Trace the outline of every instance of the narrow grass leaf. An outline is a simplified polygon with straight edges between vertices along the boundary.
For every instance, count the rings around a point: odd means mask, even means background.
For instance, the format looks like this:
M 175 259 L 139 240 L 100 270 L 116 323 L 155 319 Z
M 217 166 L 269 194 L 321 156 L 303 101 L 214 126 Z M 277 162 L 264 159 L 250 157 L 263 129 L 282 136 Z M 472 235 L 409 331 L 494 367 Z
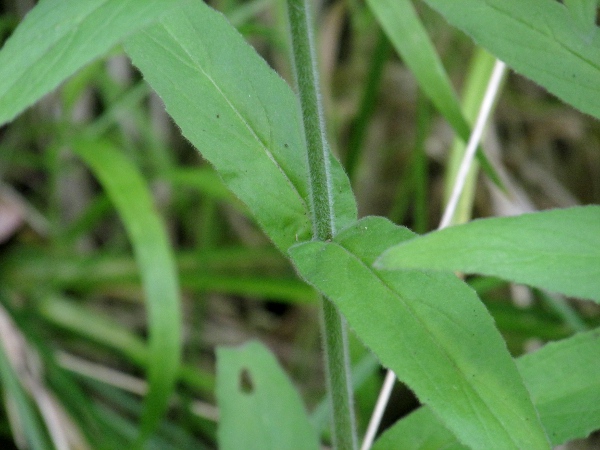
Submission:
M 165 228 L 155 208 L 147 185 L 136 167 L 108 142 L 80 140 L 74 143 L 73 149 L 82 158 L 98 179 L 114 204 L 123 222 L 129 236 L 140 271 L 147 302 L 149 338 L 149 362 L 147 367 L 149 388 L 142 417 L 142 435 L 150 432 L 159 422 L 167 406 L 168 400 L 173 390 L 180 361 L 181 317 L 178 281 L 174 259 Z
M 200 168 L 180 167 L 169 171 L 166 175 L 166 179 L 177 188 L 190 188 L 199 191 L 203 196 L 224 202 L 244 212 L 244 208 L 240 208 L 241 204 L 239 202 L 226 187 L 219 176 L 210 166 L 198 167 Z
M 387 270 L 402 269 L 421 269 L 485 274 L 571 296 L 600 301 L 600 205 L 551 210 L 513 217 L 481 219 L 465 224 L 430 233 L 407 242 L 403 242 L 387 250 L 377 261 L 377 266 Z
M 600 428 L 600 363 L 597 357 L 600 351 L 600 330 L 594 330 L 559 341 L 548 344 L 538 351 L 528 354 L 517 359 L 517 366 L 537 408 L 540 418 L 553 446 L 560 445 L 568 441 L 587 437 L 591 432 Z M 429 407 L 422 407 L 405 418 L 400 420 L 383 434 L 374 445 L 373 450 L 388 450 L 393 449 L 412 450 L 434 448 L 454 449 L 464 448 L 433 413 Z
M 316 433 L 309 421 L 300 397 L 272 354 L 259 342 L 250 342 L 239 348 L 217 348 L 217 397 L 220 413 L 218 434 L 219 448 L 226 450 L 246 449 L 267 450 L 294 449 L 302 450 L 319 449 L 319 444 Z
M 105 53 L 127 36 L 155 20 L 176 4 L 178 0 L 42 0 L 32 9 L 5 44 L 0 51 L 0 125 L 12 120 L 18 114 L 56 87 L 61 82 L 86 64 Z
M 468 140 L 470 128 L 461 111 L 460 105 L 452 85 L 432 42 L 420 20 L 411 0 L 367 0 L 368 5 L 404 62 L 410 69 L 421 88 L 440 112 L 464 140 Z
M 48 323 L 74 334 L 79 338 L 91 341 L 116 352 L 125 357 L 129 363 L 142 368 L 146 368 L 150 357 L 148 347 L 144 341 L 125 327 L 112 319 L 98 314 L 92 316 L 88 309 L 73 301 L 54 296 L 48 296 L 37 303 L 39 313 Z M 178 372 L 179 381 L 206 395 L 211 395 L 214 390 L 214 376 L 198 368 L 190 365 L 180 365 Z
M 221 14 L 211 9 L 202 2 L 188 2 L 152 26 L 126 41 L 126 50 L 145 78 L 162 98 L 170 115 L 174 118 L 184 134 L 216 169 L 227 186 L 247 205 L 270 238 L 283 251 L 296 242 L 310 239 L 311 231 L 307 161 L 296 98 L 289 87 L 255 52 Z M 338 161 L 331 156 L 334 176 L 334 205 L 338 229 L 356 220 L 356 207 L 347 178 Z
M 547 439 L 516 367 L 491 317 L 473 290 L 452 274 L 439 274 L 414 271 L 390 272 L 379 271 L 371 266 L 378 254 L 392 242 L 408 240 L 414 237 L 413 233 L 382 218 L 370 217 L 343 231 L 331 242 L 309 242 L 293 246 L 289 252 L 300 274 L 337 305 L 359 337 L 375 352 L 385 366 L 393 370 L 444 423 L 464 443 L 474 448 L 497 449 L 548 448 Z
M 27 441 L 27 445 L 34 450 L 45 450 L 51 448 L 47 434 L 39 418 L 37 409 L 34 407 L 33 403 L 21 385 L 18 377 L 13 368 L 5 351 L 4 345 L 0 344 L 0 380 L 3 392 L 4 402 L 9 402 L 13 404 L 18 415 L 20 430 L 24 435 Z
M 568 8 L 559 2 L 546 0 L 454 0 L 424 0 L 432 7 L 438 11 L 452 24 L 471 36 L 475 42 L 494 54 L 513 69 L 540 84 L 553 94 L 584 112 L 600 118 L 600 37 L 594 22 L 596 16 L 582 18 L 580 12 L 592 11 L 591 1 L 568 2 Z M 577 8 L 573 7 L 574 2 L 580 4 Z
M 411 0 L 366 0 L 369 6 L 396 50 L 415 77 L 421 89 L 439 111 L 454 129 L 458 136 L 467 144 L 471 133 L 470 126 L 462 113 L 460 104 L 447 74 L 433 44 L 420 20 Z M 502 182 L 482 151 L 478 150 L 477 157 L 484 171 L 497 186 L 503 189 Z
M 494 69 L 496 58 L 481 48 L 476 48 L 472 56 L 463 86 L 462 97 L 462 109 L 470 125 L 475 123 L 487 90 L 487 86 Z M 451 223 L 454 224 L 467 222 L 472 218 L 474 200 L 478 182 L 479 168 L 477 163 L 473 162 L 467 176 Z M 444 181 L 444 204 L 447 205 L 455 185 L 462 161 L 468 145 L 462 139 L 456 138 L 449 152 L 447 159 Z M 421 234 L 420 229 L 413 230 Z
M 148 350 L 142 339 L 125 328 L 119 325 L 109 318 L 98 314 L 92 314 L 89 309 L 75 302 L 56 296 L 47 296 L 37 302 L 37 306 L 40 316 L 52 324 L 76 334 L 81 338 L 89 339 L 123 355 L 134 365 L 145 366 L 148 358 Z

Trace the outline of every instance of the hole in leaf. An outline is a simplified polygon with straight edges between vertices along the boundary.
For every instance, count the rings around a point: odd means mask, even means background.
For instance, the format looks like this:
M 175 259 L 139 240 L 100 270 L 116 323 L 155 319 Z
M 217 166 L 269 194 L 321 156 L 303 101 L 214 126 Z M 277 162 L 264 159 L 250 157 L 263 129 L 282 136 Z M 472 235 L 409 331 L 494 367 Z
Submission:
M 248 369 L 244 368 L 240 371 L 239 380 L 239 387 L 241 391 L 245 394 L 252 394 L 254 391 L 254 385 L 250 374 Z

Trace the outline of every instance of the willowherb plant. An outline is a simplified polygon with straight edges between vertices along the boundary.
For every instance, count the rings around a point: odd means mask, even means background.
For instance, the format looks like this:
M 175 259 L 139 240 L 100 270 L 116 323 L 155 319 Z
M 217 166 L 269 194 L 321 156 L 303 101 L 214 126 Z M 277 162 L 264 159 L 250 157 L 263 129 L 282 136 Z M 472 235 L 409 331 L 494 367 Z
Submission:
M 588 206 L 540 212 L 516 217 L 481 219 L 421 236 L 380 216 L 359 219 L 350 181 L 327 145 L 307 1 L 289 0 L 287 6 L 297 93 L 272 70 L 222 15 L 200 1 L 136 0 L 41 0 L 0 50 L 0 123 L 7 123 L 84 65 L 119 43 L 161 99 L 182 133 L 215 168 L 225 185 L 241 200 L 273 243 L 294 265 L 299 275 L 322 294 L 322 328 L 332 414 L 331 423 L 333 446 L 342 449 L 357 447 L 346 338 L 346 322 L 380 361 L 413 390 L 424 406 L 394 425 L 373 444 L 378 449 L 408 448 L 543 449 L 586 435 L 600 427 L 598 341 L 597 330 L 583 332 L 515 360 L 477 293 L 453 272 L 488 275 L 569 296 L 600 302 L 600 206 Z M 595 22 L 597 1 L 426 0 L 427 4 L 512 69 L 528 77 L 582 111 L 600 119 L 600 36 Z M 179 299 L 173 259 L 161 223 L 148 218 L 153 205 L 143 193 L 144 202 L 118 200 L 121 192 L 145 189 L 111 143 L 88 136 L 60 136 L 87 163 L 115 203 L 134 246 L 148 300 L 150 344 L 147 366 L 149 386 L 138 445 L 157 427 L 180 374 Z M 218 438 L 220 448 L 319 448 L 319 438 L 305 412 L 299 396 L 267 350 L 253 342 L 240 349 L 219 349 L 216 394 L 220 410 Z M 464 141 L 469 141 L 469 126 L 438 57 L 410 0 L 367 0 L 368 6 L 426 95 Z M 18 392 L 9 364 L 2 358 L 0 374 L 5 392 Z M 477 155 L 486 172 L 501 184 L 480 148 Z M 451 205 L 455 205 L 472 158 L 468 158 Z M 20 420 L 34 427 L 23 405 Z M 109 160 L 117 161 L 119 170 L 107 170 Z M 454 218 L 452 206 L 443 226 Z M 478 145 L 476 138 L 470 147 L 472 157 Z M 167 271 L 167 283 L 156 284 Z M 558 376 L 559 367 L 570 368 Z

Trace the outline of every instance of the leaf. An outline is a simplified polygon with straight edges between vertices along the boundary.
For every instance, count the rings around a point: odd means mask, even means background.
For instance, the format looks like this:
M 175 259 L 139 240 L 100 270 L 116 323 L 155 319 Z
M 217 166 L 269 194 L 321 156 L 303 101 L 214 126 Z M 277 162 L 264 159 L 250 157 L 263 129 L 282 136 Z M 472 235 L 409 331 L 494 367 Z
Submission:
M 118 212 L 127 231 L 141 275 L 142 283 L 145 293 L 148 315 L 149 343 L 149 356 L 147 369 L 149 388 L 142 417 L 142 437 L 148 434 L 157 426 L 165 411 L 177 377 L 180 362 L 181 344 L 181 317 L 179 291 L 175 262 L 165 228 L 153 204 L 149 189 L 136 167 L 107 141 L 95 141 L 79 140 L 74 142 L 73 149 L 87 164 L 102 185 Z
M 222 347 L 217 349 L 217 388 L 216 392 L 220 413 L 218 433 L 219 448 L 223 449 L 270 450 L 290 449 L 307 450 L 320 448 L 317 436 L 309 421 L 300 397 L 272 354 L 259 342 L 250 342 L 237 349 Z
M 178 2 L 174 0 L 42 0 L 32 9 L 5 44 L 0 52 L 0 126 L 13 118 L 53 89 L 61 82 L 86 64 L 105 53 L 127 36 L 135 33 L 138 29 L 151 23 Z
M 453 87 L 432 42 L 429 37 L 419 18 L 411 0 L 367 0 L 368 5 L 388 37 L 406 65 L 410 68 L 421 88 L 439 111 L 466 142 L 469 138 L 470 128 L 462 113 L 461 108 Z
M 27 446 L 35 450 L 44 450 L 50 448 L 46 430 L 39 419 L 39 412 L 35 407 L 31 399 L 23 387 L 19 378 L 19 373 L 14 370 L 13 363 L 21 363 L 21 370 L 26 370 L 26 363 L 22 361 L 18 362 L 13 360 L 11 364 L 8 346 L 12 341 L 13 358 L 22 359 L 20 353 L 25 351 L 24 347 L 19 349 L 23 336 L 15 336 L 18 332 L 4 307 L 0 306 L 0 358 L 0 381 L 3 393 L 3 399 L 6 405 L 10 405 L 14 407 L 12 412 L 16 412 L 19 420 L 17 424 L 11 423 L 12 427 L 18 426 L 19 430 L 25 437 Z
M 421 89 L 453 128 L 457 134 L 466 144 L 469 140 L 471 132 L 471 127 L 461 111 L 461 107 L 451 83 L 433 44 L 419 18 L 411 0 L 367 0 L 367 4 L 375 16 L 396 50 L 415 77 Z M 494 183 L 503 190 L 505 189 L 500 178 L 481 149 L 477 149 L 477 156 L 482 168 Z
M 558 209 L 512 217 L 481 219 L 465 224 L 430 233 L 407 242 L 402 242 L 390 248 L 377 260 L 376 265 L 387 270 L 402 269 L 421 269 L 485 274 L 495 276 L 518 283 L 522 283 L 572 296 L 600 301 L 600 206 L 586 206 L 564 209 Z
M 256 54 L 224 17 L 201 2 L 188 2 L 156 24 L 126 41 L 126 50 L 145 78 L 162 98 L 169 113 L 177 123 L 186 137 L 216 169 L 225 183 L 249 208 L 274 243 L 283 251 L 298 241 L 310 239 L 311 229 L 307 162 L 297 101 L 289 86 Z M 348 180 L 337 160 L 331 157 L 335 183 L 334 206 L 338 230 L 356 219 L 356 207 Z
M 123 356 L 127 359 L 129 363 L 147 369 L 150 357 L 147 344 L 142 338 L 115 320 L 99 314 L 91 315 L 89 309 L 73 301 L 55 296 L 48 296 L 38 302 L 38 310 L 40 314 L 46 321 L 55 326 L 74 334 L 80 339 L 88 340 Z M 179 381 L 205 395 L 211 395 L 214 391 L 214 376 L 203 371 L 192 365 L 180 365 L 178 372 Z
M 584 112 L 600 118 L 600 37 L 596 25 L 589 26 L 590 18 L 586 19 L 586 25 L 582 25 L 581 20 L 573 18 L 574 9 L 555 1 L 545 0 L 424 0 L 439 12 L 452 24 L 472 37 L 475 42 L 494 54 L 516 71 L 530 78 L 558 97 Z
M 597 356 L 600 351 L 600 330 L 595 330 L 545 345 L 542 349 L 518 358 L 517 364 L 553 446 L 560 445 L 568 441 L 587 437 L 591 432 L 600 428 L 600 363 Z M 400 420 L 383 434 L 374 445 L 373 450 L 388 450 L 392 449 L 413 450 L 431 448 L 463 448 L 437 418 L 428 407 L 422 407 L 405 418 Z
M 455 437 L 440 421 L 429 407 L 423 406 L 398 421 L 384 432 L 374 443 L 372 450 L 413 450 L 438 449 L 451 450 L 468 448 L 459 444 Z
M 548 344 L 538 351 L 519 358 L 517 364 L 553 445 L 558 445 L 574 439 L 587 437 L 592 431 L 600 429 L 600 361 L 597 357 L 600 353 L 600 328 L 589 332 L 579 334 L 564 340 Z
M 474 448 L 488 449 L 529 448 L 548 448 L 547 441 L 529 397 L 514 363 L 488 312 L 471 289 L 452 274 L 431 274 L 415 271 L 385 272 L 374 269 L 372 263 L 380 252 L 394 242 L 412 239 L 413 233 L 382 218 L 370 217 L 343 231 L 331 242 L 307 242 L 292 247 L 289 252 L 300 274 L 335 303 L 362 341 L 375 352 L 383 364 L 391 369 L 407 384 L 464 443 Z
M 571 15 L 575 26 L 581 27 L 582 36 L 591 35 L 595 32 L 598 1 L 596 0 L 563 0 L 564 5 L 568 8 Z

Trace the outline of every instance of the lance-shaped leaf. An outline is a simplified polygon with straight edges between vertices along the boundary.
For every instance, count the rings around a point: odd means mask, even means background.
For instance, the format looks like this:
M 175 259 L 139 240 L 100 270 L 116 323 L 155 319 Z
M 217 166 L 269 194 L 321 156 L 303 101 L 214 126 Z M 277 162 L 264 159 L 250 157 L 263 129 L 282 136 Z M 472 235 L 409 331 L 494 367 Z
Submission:
M 425 269 L 486 274 L 572 296 L 600 301 L 600 205 L 546 211 L 512 217 L 481 219 L 465 224 L 430 233 L 407 242 L 402 242 L 386 251 L 376 262 L 377 267 L 388 269 Z
M 168 112 L 175 120 L 184 134 L 216 169 L 227 186 L 247 205 L 266 232 L 283 252 L 296 241 L 310 239 L 311 229 L 307 162 L 297 101 L 289 86 L 259 57 L 222 15 L 199 1 L 186 3 L 154 25 L 127 41 L 126 50 L 149 83 L 164 100 Z M 335 181 L 334 205 L 338 229 L 356 219 L 356 208 L 347 178 L 338 162 L 332 156 L 332 165 Z
M 407 229 L 398 227 L 383 218 L 372 217 L 364 219 L 341 233 L 331 242 L 308 242 L 292 247 L 289 252 L 300 274 L 335 303 L 364 343 L 374 351 L 384 365 L 394 371 L 463 443 L 477 449 L 548 448 L 547 440 L 530 399 L 514 363 L 491 317 L 473 290 L 451 273 L 439 274 L 415 271 L 383 272 L 371 267 L 378 253 L 392 242 L 410 239 L 415 235 Z
M 251 342 L 239 348 L 217 348 L 217 397 L 220 413 L 218 434 L 219 448 L 224 450 L 251 449 L 262 450 L 299 449 L 305 450 L 318 449 L 319 445 L 316 433 L 309 420 L 299 395 L 273 356 L 264 346 L 257 342 Z
M 414 75 L 419 85 L 435 106 L 452 126 L 463 140 L 467 141 L 470 134 L 470 128 L 462 113 L 460 105 L 448 76 L 436 51 L 434 46 L 420 20 L 411 0 L 367 0 L 367 3 L 396 50 Z
M 570 8 L 556 1 L 542 0 L 424 0 L 432 7 L 438 11 L 452 24 L 471 36 L 475 42 L 494 54 L 516 71 L 532 79 L 566 102 L 587 113 L 600 119 L 600 36 L 592 18 L 582 20 L 580 12 L 584 10 L 590 11 L 590 1 L 579 0 L 579 8 L 572 7 L 575 2 L 568 2 Z
M 422 24 L 411 0 L 367 0 L 367 3 L 396 50 L 415 77 L 421 89 L 453 128 L 459 137 L 467 144 L 470 137 L 471 128 L 462 113 L 460 104 L 440 58 L 425 28 Z M 477 157 L 487 175 L 499 188 L 504 189 L 501 179 L 483 152 L 478 150 Z
M 175 262 L 165 228 L 155 208 L 147 185 L 135 166 L 108 142 L 99 141 L 77 140 L 72 148 L 85 162 L 100 182 L 117 210 L 130 238 L 140 273 L 145 294 L 148 313 L 149 345 L 148 374 L 149 390 L 145 400 L 145 407 L 142 418 L 142 438 L 150 433 L 159 422 L 165 411 L 178 374 L 181 349 L 180 327 L 181 319 L 179 291 Z
M 553 446 L 560 445 L 571 440 L 587 437 L 591 432 L 600 428 L 600 361 L 597 356 L 600 351 L 600 330 L 596 330 L 579 334 L 564 340 L 548 344 L 538 351 L 523 356 L 517 359 L 517 365 L 539 413 L 540 418 Z M 411 450 L 434 448 L 454 449 L 464 448 L 428 407 L 422 407 L 405 418 L 400 420 L 382 435 L 374 445 L 373 450 L 388 450 L 392 449 Z
M 154 21 L 176 4 L 176 0 L 42 0 L 28 14 L 2 48 L 0 52 L 0 125 L 11 120 L 18 114 L 52 90 L 61 82 L 86 64 L 105 53 L 127 36 Z

